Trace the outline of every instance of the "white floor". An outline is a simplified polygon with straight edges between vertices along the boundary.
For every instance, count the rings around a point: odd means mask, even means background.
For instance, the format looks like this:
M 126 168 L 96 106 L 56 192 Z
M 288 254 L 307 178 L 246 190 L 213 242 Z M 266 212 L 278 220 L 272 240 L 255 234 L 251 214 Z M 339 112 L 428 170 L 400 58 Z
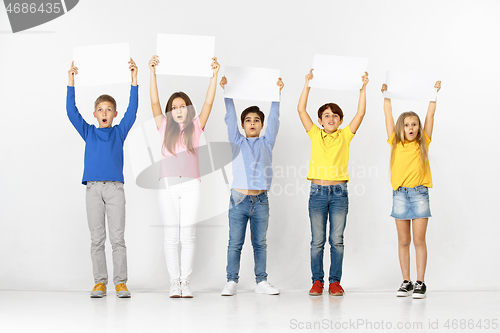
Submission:
M 167 293 L 133 292 L 131 299 L 118 299 L 111 293 L 103 299 L 90 299 L 87 292 L 60 292 L 0 291 L 0 333 L 23 332 L 149 332 L 343 332 L 384 331 L 405 332 L 500 332 L 500 291 L 430 292 L 427 298 L 422 300 L 395 297 L 395 292 L 350 292 L 342 297 L 331 297 L 327 293 L 319 297 L 311 297 L 305 292 L 282 292 L 280 296 L 257 295 L 248 289 L 232 297 L 223 297 L 216 293 L 196 293 L 194 299 L 170 299 Z

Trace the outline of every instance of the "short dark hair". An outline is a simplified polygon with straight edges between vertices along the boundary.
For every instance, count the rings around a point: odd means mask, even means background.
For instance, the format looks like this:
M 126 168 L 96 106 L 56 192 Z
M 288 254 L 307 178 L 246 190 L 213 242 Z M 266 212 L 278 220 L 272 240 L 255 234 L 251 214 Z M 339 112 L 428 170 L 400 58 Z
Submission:
M 333 103 L 327 103 L 320 107 L 318 111 L 318 118 L 320 119 L 322 118 L 322 114 L 328 109 L 329 109 L 333 112 L 331 113 L 337 114 L 340 118 L 340 120 L 342 120 L 344 115 L 341 109 L 337 104 Z
M 251 106 L 247 108 L 241 113 L 241 123 L 243 124 L 246 117 L 249 113 L 256 113 L 259 117 L 262 123 L 262 125 L 264 124 L 265 114 L 260 110 L 258 106 Z
M 116 112 L 116 103 L 115 99 L 111 96 L 106 94 L 99 96 L 96 100 L 94 104 L 94 109 L 96 109 L 98 104 L 104 102 L 110 102 L 113 106 Z

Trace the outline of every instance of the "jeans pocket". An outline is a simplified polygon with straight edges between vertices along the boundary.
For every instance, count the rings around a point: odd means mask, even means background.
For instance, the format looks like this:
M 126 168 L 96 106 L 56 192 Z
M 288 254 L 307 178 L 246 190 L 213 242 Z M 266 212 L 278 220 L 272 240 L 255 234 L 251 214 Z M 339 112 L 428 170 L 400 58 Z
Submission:
M 424 186 L 419 186 L 417 190 L 420 194 L 425 195 L 429 194 L 428 193 L 428 188 Z
M 116 188 L 122 190 L 124 190 L 124 184 L 121 182 L 116 181 L 114 182 L 113 182 Z
M 259 202 L 263 205 L 267 205 L 265 206 L 269 205 L 268 198 L 268 196 L 266 195 L 264 196 L 258 197 Z
M 310 193 L 310 197 L 312 197 L 319 193 L 319 189 L 320 190 L 318 186 L 311 186 Z
M 230 202 L 231 206 L 235 206 L 239 204 L 245 199 L 246 195 L 242 193 L 233 190 L 231 191 Z

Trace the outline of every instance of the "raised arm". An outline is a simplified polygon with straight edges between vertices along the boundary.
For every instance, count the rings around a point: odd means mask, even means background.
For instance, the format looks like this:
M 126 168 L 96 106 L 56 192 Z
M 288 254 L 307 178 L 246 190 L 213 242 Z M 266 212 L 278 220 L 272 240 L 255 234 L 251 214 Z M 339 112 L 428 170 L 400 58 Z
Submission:
M 279 128 L 280 123 L 279 120 L 279 111 L 280 101 L 273 101 L 271 107 L 270 114 L 267 123 L 267 127 L 265 133 L 265 138 L 271 146 L 271 148 L 274 146 Z M 282 78 L 278 78 L 277 84 L 279 87 L 280 95 L 283 88 L 284 84 Z
M 358 104 L 358 109 L 356 114 L 351 122 L 349 126 L 352 133 L 355 134 L 359 127 L 360 126 L 365 114 L 366 108 L 366 85 L 367 85 L 369 81 L 367 72 L 364 73 L 366 74 L 362 76 L 362 78 L 363 84 L 361 89 L 360 90 L 360 94 Z
M 436 101 L 431 101 L 429 104 L 427 113 L 424 126 L 424 130 L 429 138 L 433 137 L 432 136 L 434 120 L 434 116 L 436 108 Z M 436 87 L 438 92 L 439 91 L 441 87 L 441 81 L 437 81 L 434 87 L 435 89 Z
M 218 62 L 216 57 L 213 57 L 211 67 L 213 71 L 213 75 L 210 81 L 208 89 L 206 96 L 199 118 L 201 128 L 204 129 L 207 122 L 212 109 L 213 102 L 215 97 L 217 82 L 217 77 L 220 66 Z
M 160 128 L 163 120 L 163 116 L 159 99 L 158 92 L 156 76 L 156 66 L 158 66 L 159 62 L 158 56 L 154 55 L 149 62 L 150 72 L 150 92 L 151 106 L 156 125 L 157 128 Z
M 227 125 L 228 131 L 228 138 L 231 143 L 239 144 L 243 136 L 239 131 L 238 122 L 235 109 L 234 103 L 232 98 L 224 98 L 226 109 L 225 121 Z M 225 76 L 220 81 L 221 88 L 225 89 L 225 85 L 227 84 L 227 80 Z
M 387 98 L 384 98 L 384 112 L 385 116 L 386 128 L 388 138 L 390 138 L 393 133 L 394 133 L 395 129 L 395 125 L 392 113 L 392 110 L 391 99 Z M 387 85 L 384 83 L 382 86 L 381 91 L 382 93 L 386 91 L 387 91 Z
M 68 79 L 67 96 L 66 105 L 67 115 L 69 119 L 75 128 L 84 140 L 86 140 L 88 130 L 90 126 L 83 118 L 76 107 L 75 96 L 74 80 L 74 76 L 78 74 L 78 68 L 74 66 L 74 62 L 72 62 L 70 70 L 68 72 Z
M 137 80 L 138 68 L 132 58 L 130 58 L 129 65 L 129 69 L 131 72 L 132 82 L 130 91 L 129 104 L 125 113 L 119 125 L 119 129 L 122 134 L 122 138 L 125 139 L 129 131 L 133 125 L 136 119 L 137 112 L 138 106 L 138 89 Z
M 78 73 L 78 69 L 75 65 L 74 67 L 74 61 L 72 61 L 71 67 L 69 71 L 68 72 L 68 86 L 73 87 L 74 87 L 74 78 Z
M 306 75 L 305 80 L 305 84 L 301 95 L 299 101 L 297 110 L 301 121 L 307 133 L 308 132 L 310 131 L 313 125 L 313 123 L 311 119 L 306 110 L 308 97 L 310 89 L 308 85 L 309 81 L 313 79 L 314 77 L 312 72 L 313 70 L 312 68 L 309 73 Z

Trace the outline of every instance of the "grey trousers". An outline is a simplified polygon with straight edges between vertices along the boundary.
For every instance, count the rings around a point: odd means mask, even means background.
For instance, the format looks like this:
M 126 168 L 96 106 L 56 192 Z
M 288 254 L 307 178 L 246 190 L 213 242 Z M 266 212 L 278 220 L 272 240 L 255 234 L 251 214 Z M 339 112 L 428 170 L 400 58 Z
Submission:
M 115 181 L 88 181 L 86 192 L 86 206 L 88 223 L 91 236 L 91 255 L 94 279 L 96 284 L 100 282 L 107 284 L 108 278 L 105 251 L 106 232 L 105 223 L 105 216 L 107 216 L 108 229 L 110 242 L 112 246 L 113 268 L 113 281 L 115 285 L 127 282 L 127 263 L 126 248 L 124 239 L 125 219 L 125 199 L 123 183 Z

